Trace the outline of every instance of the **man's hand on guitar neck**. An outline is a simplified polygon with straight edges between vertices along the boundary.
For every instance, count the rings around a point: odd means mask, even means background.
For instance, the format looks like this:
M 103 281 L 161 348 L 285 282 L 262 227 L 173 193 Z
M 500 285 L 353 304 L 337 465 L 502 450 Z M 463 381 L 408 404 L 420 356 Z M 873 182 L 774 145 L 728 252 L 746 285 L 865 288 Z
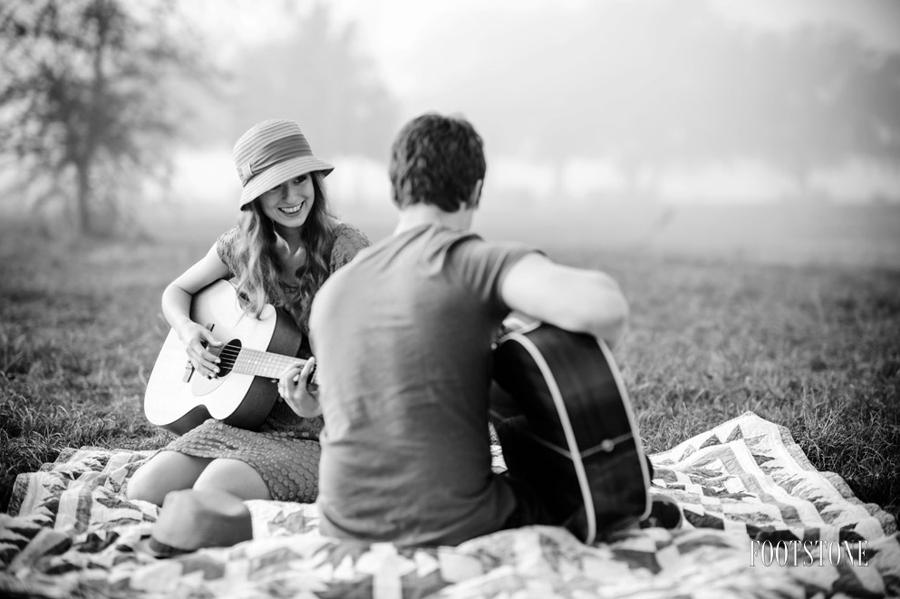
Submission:
M 190 362 L 201 376 L 212 378 L 218 376 L 220 359 L 207 349 L 208 344 L 217 348 L 223 344 L 215 338 L 209 329 L 189 319 L 186 319 L 174 328 L 178 336 L 184 345 Z
M 304 363 L 296 363 L 288 367 L 282 374 L 278 383 L 278 390 L 280 395 L 296 414 L 304 418 L 312 418 L 321 415 L 322 411 L 318 398 L 318 386 L 312 379 L 315 369 L 315 358 L 311 357 Z

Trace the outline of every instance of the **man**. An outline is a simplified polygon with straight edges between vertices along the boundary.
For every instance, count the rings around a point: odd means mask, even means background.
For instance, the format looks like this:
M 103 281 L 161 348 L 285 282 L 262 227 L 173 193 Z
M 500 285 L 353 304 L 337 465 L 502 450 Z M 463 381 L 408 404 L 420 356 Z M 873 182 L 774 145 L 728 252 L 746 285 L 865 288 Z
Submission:
M 492 474 L 488 430 L 491 342 L 505 316 L 513 310 L 569 330 L 590 333 L 613 345 L 623 333 L 629 309 L 617 284 L 604 273 L 558 265 L 540 253 L 519 244 L 489 243 L 468 231 L 479 202 L 486 169 L 481 137 L 465 119 L 426 113 L 404 126 L 392 147 L 390 176 L 399 217 L 394 235 L 362 251 L 323 285 L 313 304 L 310 325 L 325 424 L 321 439 L 320 490 L 321 531 L 332 536 L 410 545 L 455 544 L 505 527 L 546 521 L 528 494 L 512 486 L 507 478 Z

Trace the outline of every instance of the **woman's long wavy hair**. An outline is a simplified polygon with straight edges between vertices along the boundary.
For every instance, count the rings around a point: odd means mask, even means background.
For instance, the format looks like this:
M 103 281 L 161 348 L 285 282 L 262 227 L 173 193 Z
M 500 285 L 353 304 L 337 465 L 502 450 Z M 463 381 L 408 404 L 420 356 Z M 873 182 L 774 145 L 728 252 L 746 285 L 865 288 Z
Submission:
M 276 236 L 273 221 L 264 214 L 258 199 L 252 202 L 242 211 L 239 221 L 239 233 L 236 245 L 236 259 L 243 267 L 238 275 L 236 287 L 246 311 L 258 317 L 266 303 L 278 303 L 288 306 L 294 306 L 304 297 L 311 298 L 329 275 L 328 251 L 333 241 L 333 218 L 329 211 L 321 173 L 313 172 L 312 179 L 314 190 L 314 203 L 301 231 L 301 241 L 307 257 L 306 262 L 295 273 L 299 285 L 282 287 L 282 266 L 276 251 Z M 311 301 L 306 301 L 300 315 L 300 324 L 305 323 L 308 318 Z

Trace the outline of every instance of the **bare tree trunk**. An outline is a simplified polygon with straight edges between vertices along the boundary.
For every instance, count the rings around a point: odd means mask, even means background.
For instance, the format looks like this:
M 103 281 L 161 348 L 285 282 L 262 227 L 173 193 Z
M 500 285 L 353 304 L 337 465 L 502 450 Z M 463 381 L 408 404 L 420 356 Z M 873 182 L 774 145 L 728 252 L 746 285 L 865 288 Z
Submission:
M 90 186 L 89 167 L 87 163 L 81 162 L 75 165 L 77 181 L 76 209 L 78 233 L 82 236 L 87 236 L 93 234 L 93 225 L 90 212 L 90 197 L 91 193 Z
M 79 221 L 79 231 L 82 236 L 91 236 L 96 233 L 91 214 L 91 205 L 95 198 L 92 197 L 90 176 L 98 142 L 98 133 L 101 129 L 103 96 L 106 88 L 106 74 L 104 70 L 104 58 L 107 48 L 110 23 L 113 7 L 107 0 L 95 0 L 95 8 L 94 21 L 97 27 L 97 39 L 93 54 L 92 69 L 93 73 L 90 108 L 88 112 L 89 125 L 80 148 L 81 152 L 75 163 L 78 184 L 77 197 L 77 210 Z

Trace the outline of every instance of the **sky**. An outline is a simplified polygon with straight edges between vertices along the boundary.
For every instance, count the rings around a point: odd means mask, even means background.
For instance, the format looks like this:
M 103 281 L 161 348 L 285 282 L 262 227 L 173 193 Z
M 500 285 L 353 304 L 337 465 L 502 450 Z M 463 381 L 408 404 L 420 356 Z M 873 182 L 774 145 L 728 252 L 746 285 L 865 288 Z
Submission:
M 564 32 L 553 25 L 575 21 L 592 0 L 330 0 L 326 3 L 340 22 L 355 25 L 360 49 L 370 55 L 375 68 L 400 103 L 402 121 L 429 109 L 479 116 L 477 90 L 459 91 L 473 80 L 472 71 L 487 68 L 484 57 L 486 47 L 503 59 L 503 44 L 490 45 L 511 21 L 546 16 L 547 27 L 534 42 L 534 49 L 549 43 L 565 44 Z M 852 33 L 866 46 L 877 51 L 900 52 L 900 0 L 707 0 L 714 11 L 736 26 L 760 31 L 789 34 L 809 25 L 829 25 Z M 733 159 L 702 166 L 672 165 L 661 177 L 660 190 L 668 202 L 767 202 L 791 193 L 795 184 L 784 172 L 758 161 Z M 286 12 L 306 10 L 312 3 L 287 0 L 183 0 L 179 5 L 215 49 L 216 57 L 224 66 L 241 54 L 242 49 L 269 38 L 288 35 Z M 810 184 L 848 202 L 865 201 L 877 196 L 900 199 L 900 166 L 852 160 L 811 175 Z M 494 178 L 488 185 L 506 185 L 507 191 L 523 184 L 544 194 L 552 185 L 553 173 L 546 163 L 536 161 L 533 156 L 489 156 Z M 567 166 L 565 181 L 573 194 L 621 189 L 622 174 L 606 164 L 573 162 Z M 336 177 L 338 185 L 345 185 L 348 192 L 380 187 L 369 182 L 383 183 L 383 166 L 345 159 L 352 177 Z M 607 0 L 601 5 L 613 15 L 626 4 L 640 7 L 651 15 L 671 7 L 674 0 Z M 634 48 L 633 32 L 624 31 L 622 42 Z M 224 153 L 216 158 L 205 155 L 204 160 L 225 163 Z
M 460 42 L 451 61 L 466 64 L 478 57 L 467 54 L 465 40 L 472 24 L 480 20 L 506 18 L 517 13 L 540 13 L 549 11 L 577 16 L 589 0 L 330 0 L 326 3 L 341 21 L 356 23 L 364 48 L 370 52 L 386 80 L 397 94 L 412 101 L 417 97 L 422 76 L 431 71 L 431 54 L 427 51 L 429 40 L 436 30 Z M 786 31 L 810 24 L 833 24 L 855 33 L 873 47 L 900 51 L 900 3 L 895 0 L 710 0 L 709 4 L 718 12 L 739 24 L 768 31 Z M 216 44 L 225 60 L 243 44 L 251 44 L 268 36 L 285 34 L 283 12 L 308 6 L 311 2 L 293 2 L 289 0 L 183 0 L 182 8 Z M 672 0 L 604 0 L 610 6 L 625 2 L 661 5 Z M 453 68 L 453 64 L 445 64 L 441 67 Z

